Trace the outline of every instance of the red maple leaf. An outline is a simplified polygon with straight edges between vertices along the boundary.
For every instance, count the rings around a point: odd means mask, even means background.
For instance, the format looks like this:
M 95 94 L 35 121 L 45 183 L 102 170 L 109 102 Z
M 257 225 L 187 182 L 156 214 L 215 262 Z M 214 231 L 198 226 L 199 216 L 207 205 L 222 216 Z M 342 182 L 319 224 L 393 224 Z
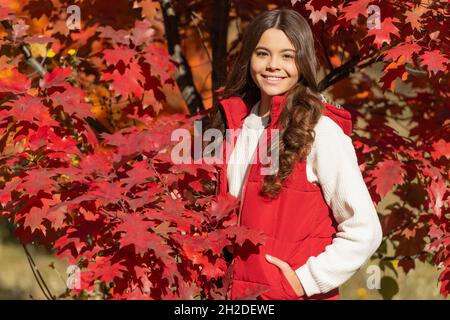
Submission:
M 192 263 L 192 264 L 205 265 L 209 263 L 208 258 L 203 252 L 205 248 L 203 247 L 203 243 L 200 237 L 200 239 L 196 239 L 195 237 L 189 237 L 185 236 L 187 237 L 182 237 L 180 243 L 182 243 L 182 246 L 184 254 Z
M 422 28 L 422 18 L 421 20 L 422 15 L 428 11 L 428 10 L 429 9 L 424 6 L 418 5 L 413 10 L 409 10 L 405 12 L 405 23 L 409 23 L 414 30 L 421 30 Z
M 130 214 L 125 214 L 120 217 L 124 221 L 116 227 L 115 231 L 122 233 L 119 241 L 122 248 L 123 247 L 130 245 L 134 247 L 136 254 L 143 256 L 149 249 L 152 242 L 160 243 L 162 239 L 159 236 L 147 230 L 151 229 L 155 225 L 154 222 L 144 220 L 140 214 L 136 213 L 132 213 Z
M 348 21 L 356 20 L 360 14 L 361 15 L 367 18 L 368 13 L 367 9 L 369 4 L 372 0 L 357 0 L 359 1 L 355 1 L 351 2 L 348 6 L 343 7 L 342 11 L 344 14 L 344 18 L 347 22 Z
M 243 244 L 247 239 L 252 243 L 255 245 L 260 244 L 264 244 L 265 242 L 266 237 L 263 232 L 263 231 L 252 229 L 250 229 L 244 226 L 239 226 L 235 225 L 227 228 L 226 231 L 227 237 L 231 238 L 236 237 L 234 241 L 236 244 L 243 245 Z
M 146 51 L 145 57 L 147 61 L 151 66 L 152 73 L 154 73 L 160 77 L 162 82 L 164 83 L 172 78 L 172 73 L 175 69 L 175 65 L 171 62 L 168 53 L 166 49 L 156 45 L 157 44 L 151 44 L 145 48 L 145 53 Z
M 63 68 L 57 67 L 49 73 L 46 73 L 43 79 L 40 80 L 39 84 L 42 89 L 45 89 L 58 86 L 62 86 L 65 82 L 66 81 L 64 80 L 72 75 L 72 68 L 68 67 Z
M 313 5 L 314 1 L 311 1 L 311 3 L 307 3 L 305 6 L 306 9 L 311 11 L 309 17 L 312 21 L 313 25 L 317 23 L 317 22 L 321 20 L 325 22 L 327 21 L 327 14 L 330 14 L 336 16 L 337 14 L 337 9 L 333 7 L 329 7 L 321 0 L 319 0 L 316 6 Z
M 19 72 L 17 68 L 9 68 L 11 67 L 0 70 L 0 92 L 7 92 L 13 94 L 18 94 L 26 92 L 30 87 L 31 83 L 31 79 L 28 79 L 26 75 Z
M 37 229 L 41 230 L 41 231 L 45 237 L 47 231 L 46 227 L 42 223 L 44 218 L 49 220 L 53 218 L 48 215 L 50 207 L 58 202 L 58 198 L 54 199 L 42 198 L 38 200 L 41 204 L 41 206 L 33 206 L 29 212 L 24 215 L 25 218 L 24 223 L 24 228 L 30 227 L 32 233 Z
M 41 230 L 44 235 L 45 235 L 46 229 L 42 224 L 42 220 L 46 217 L 47 211 L 45 208 L 33 207 L 27 214 L 24 222 L 24 226 L 25 228 L 30 227 L 31 231 L 32 232 L 33 232 L 37 229 Z
M 53 229 L 57 230 L 62 229 L 64 225 L 64 220 L 66 217 L 67 210 L 67 206 L 68 205 L 63 202 L 55 205 L 51 207 L 47 210 L 46 219 L 50 221 Z
M 36 195 L 39 191 L 43 190 L 47 192 L 50 192 L 55 189 L 55 185 L 57 184 L 55 180 L 51 179 L 53 172 L 47 169 L 36 169 L 28 171 L 26 176 L 22 179 L 22 183 L 17 187 L 25 189 L 27 194 L 31 196 L 32 195 Z
M 81 157 L 82 155 L 80 150 L 78 149 L 76 140 L 70 137 L 61 137 L 55 134 L 51 134 L 47 145 L 48 149 L 52 152 L 61 152 L 67 154 L 75 154 Z
M 405 56 L 405 63 L 407 62 L 411 62 L 412 60 L 412 56 L 417 53 L 421 50 L 421 46 L 414 42 L 412 43 L 404 43 L 400 45 L 394 47 L 390 49 L 385 51 L 386 54 L 383 59 L 385 61 L 392 59 L 395 61 L 401 56 Z
M 209 280 L 212 278 L 217 278 L 223 276 L 225 273 L 227 268 L 226 263 L 223 259 L 216 259 L 214 263 L 209 261 L 207 263 L 203 263 L 202 266 L 201 270 L 201 274 L 207 276 L 205 277 Z
M 166 211 L 167 205 L 164 206 L 164 212 L 157 210 L 150 210 L 146 212 L 146 216 L 150 219 L 155 219 L 161 221 L 168 221 L 172 223 L 176 224 L 178 230 L 185 233 L 189 233 L 191 229 L 191 225 L 195 222 L 183 216 L 177 211 L 172 211 L 174 210 Z M 169 204 L 176 201 L 170 200 Z
M 0 20 L 10 20 L 13 15 L 13 11 L 11 9 L 4 7 L 0 7 Z
M 119 46 L 112 49 L 105 49 L 103 52 L 104 58 L 108 65 L 115 65 L 120 61 L 121 61 L 126 65 L 128 65 L 133 59 L 136 54 L 136 51 L 128 48 L 129 47 L 123 46 Z
M 227 233 L 222 229 L 217 229 L 213 231 L 208 233 L 206 237 L 204 239 L 204 245 L 203 243 L 204 250 L 211 250 L 213 254 L 214 255 L 218 255 L 222 253 L 223 248 L 231 244 L 230 243 L 230 242 L 227 238 Z
M 112 155 L 109 153 L 99 151 L 92 154 L 87 155 L 81 158 L 80 165 L 81 170 L 82 168 L 82 174 L 86 176 L 92 175 L 93 176 L 104 177 L 106 178 L 111 170 L 113 169 L 112 164 Z
M 109 26 L 105 26 L 105 27 L 102 26 L 97 28 L 97 31 L 100 32 L 100 36 L 103 38 L 110 38 L 114 44 L 123 44 L 128 45 L 130 42 L 130 36 L 128 31 L 124 30 L 116 30 Z
M 398 77 L 403 79 L 404 76 L 406 72 L 405 64 L 401 64 L 401 65 L 395 68 L 391 68 L 387 70 L 380 80 L 383 84 L 382 89 L 385 90 L 392 88 L 392 85 L 395 79 L 399 78 Z
M 70 115 L 75 114 L 81 118 L 84 117 L 95 116 L 91 111 L 91 106 L 83 101 L 86 96 L 86 94 L 82 89 L 71 86 L 65 86 L 67 89 L 63 92 L 54 92 L 50 97 L 53 102 L 54 107 L 61 105 L 64 111 Z
M 158 198 L 158 194 L 164 191 L 162 187 L 158 184 L 154 184 L 146 187 L 146 188 L 143 192 L 135 193 L 135 195 L 139 197 L 135 198 L 126 200 L 130 206 L 131 210 L 135 210 L 142 207 L 147 204 L 156 201 Z
M 152 36 L 155 34 L 155 30 L 156 29 L 152 28 L 152 24 L 147 20 L 143 20 L 141 21 L 136 21 L 132 33 L 131 39 L 136 46 L 139 46 L 144 43 L 152 40 Z
M 448 202 L 448 198 L 444 201 L 444 196 L 448 188 L 447 187 L 445 183 L 443 178 L 439 175 L 437 182 L 434 180 L 432 180 L 429 189 L 427 189 L 429 196 L 430 203 L 434 213 L 436 216 L 441 217 L 442 212 L 441 211 L 444 204 L 444 202 Z
M 116 263 L 112 263 L 110 257 L 96 256 L 95 261 L 88 265 L 89 275 L 89 279 L 87 279 L 88 275 L 86 273 L 86 280 L 90 282 L 98 279 L 108 283 L 112 282 L 116 278 L 122 278 L 124 273 L 128 269 L 120 263 L 125 261 L 124 259 Z
M 208 211 L 212 218 L 213 217 L 214 217 L 219 221 L 226 217 L 230 215 L 230 214 L 233 210 L 238 208 L 239 204 L 239 199 L 230 195 L 225 196 L 227 197 L 221 196 L 217 197 L 217 201 L 213 201 Z
M 21 184 L 21 179 L 17 178 L 16 178 L 11 181 L 7 182 L 1 186 L 4 189 L 0 189 L 0 204 L 4 205 L 8 202 L 11 201 L 11 192 L 18 189 L 20 184 Z
M 106 81 L 111 81 L 111 87 L 117 95 L 121 95 L 125 97 L 132 93 L 137 97 L 141 97 L 144 91 L 143 86 L 145 78 L 141 72 L 141 67 L 136 63 L 130 63 L 130 65 L 124 69 L 123 74 L 116 69 L 111 73 L 106 73 L 102 74 L 102 79 Z
M 22 120 L 27 121 L 31 123 L 38 122 L 42 125 L 43 124 L 59 126 L 59 123 L 52 119 L 47 107 L 44 106 L 40 98 L 26 94 L 22 96 L 15 100 L 8 101 L 5 105 L 13 107 L 9 110 L 9 114 L 15 117 L 17 120 L 22 121 Z
M 385 18 L 381 23 L 380 29 L 374 28 L 370 29 L 367 34 L 367 38 L 368 37 L 374 36 L 373 44 L 374 43 L 376 48 L 378 48 L 382 47 L 383 43 L 385 42 L 390 45 L 391 39 L 390 33 L 399 37 L 399 30 L 393 23 L 393 22 L 397 22 L 399 21 L 395 18 Z
M 121 161 L 124 157 L 145 153 L 156 153 L 162 150 L 166 145 L 170 143 L 170 134 L 166 134 L 171 130 L 167 128 L 162 128 L 157 128 L 150 130 L 142 130 L 137 128 L 125 129 L 112 134 L 102 134 L 105 144 L 115 146 L 117 147 L 113 161 L 117 163 Z
M 402 175 L 406 175 L 406 170 L 402 168 L 402 162 L 395 160 L 384 160 L 386 161 L 379 162 L 376 167 L 370 174 L 373 178 L 373 184 L 374 182 L 376 192 L 382 197 L 387 193 L 392 190 L 393 186 L 397 184 L 403 184 L 404 180 Z
M 421 59 L 421 64 L 427 66 L 427 67 L 430 72 L 435 74 L 440 71 L 444 71 L 446 70 L 446 66 L 445 65 L 449 63 L 449 59 L 447 59 L 444 55 L 443 56 L 439 50 L 435 50 L 431 51 L 427 51 L 418 57 Z
M 91 189 L 89 192 L 89 196 L 92 197 L 97 198 L 99 202 L 104 205 L 110 203 L 115 203 L 124 198 L 123 194 L 125 190 L 122 187 L 122 183 L 119 181 L 112 182 L 108 181 L 96 181 L 91 183 Z
M 83 28 L 77 32 L 70 32 L 71 39 L 78 42 L 77 46 L 80 47 L 84 46 L 92 36 L 96 35 L 95 34 L 98 30 L 98 24 L 91 25 L 93 26 Z
M 433 143 L 432 148 L 433 146 L 433 151 L 430 152 L 433 159 L 433 160 L 437 160 L 441 158 L 442 157 L 448 157 L 450 154 L 450 142 L 448 142 L 443 139 L 439 139 L 439 140 Z
M 47 144 L 50 133 L 50 127 L 46 126 L 43 126 L 38 128 L 37 132 L 30 136 L 29 141 L 29 145 L 31 150 L 35 151 Z
M 148 163 L 149 162 L 143 161 L 139 161 L 141 162 L 135 162 L 132 169 L 126 172 L 126 173 L 128 177 L 121 180 L 122 183 L 126 183 L 128 189 L 135 185 L 136 185 L 149 182 L 148 179 L 153 178 L 155 177 L 155 173 L 154 171 Z
M 77 146 L 77 141 L 70 137 L 61 137 L 54 133 L 51 127 L 47 126 L 43 126 L 39 128 L 37 132 L 30 136 L 29 141 L 29 145 L 31 150 L 37 150 L 43 146 L 47 147 L 48 152 L 52 153 L 57 152 L 62 152 L 68 154 L 75 154 L 81 157 L 81 153 Z

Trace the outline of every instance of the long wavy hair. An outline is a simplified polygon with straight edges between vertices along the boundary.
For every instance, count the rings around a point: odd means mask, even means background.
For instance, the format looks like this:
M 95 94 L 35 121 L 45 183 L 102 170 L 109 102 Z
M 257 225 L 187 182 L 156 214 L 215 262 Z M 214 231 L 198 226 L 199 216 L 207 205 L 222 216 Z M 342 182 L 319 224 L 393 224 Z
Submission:
M 260 37 L 267 29 L 275 28 L 283 31 L 296 49 L 295 61 L 300 74 L 298 82 L 291 88 L 287 94 L 286 104 L 279 118 L 278 126 L 279 132 L 279 169 L 275 175 L 266 175 L 264 179 L 261 194 L 273 198 L 278 196 L 285 180 L 290 176 L 296 163 L 306 160 L 314 140 L 314 133 L 313 128 L 323 113 L 323 105 L 321 101 L 316 77 L 318 65 L 314 47 L 314 39 L 311 29 L 306 20 L 297 11 L 290 9 L 275 9 L 277 10 L 266 11 L 257 16 L 248 26 L 243 37 L 241 50 L 228 77 L 222 94 L 219 100 L 234 96 L 239 96 L 249 105 L 253 105 L 261 99 L 261 92 L 251 77 L 250 68 L 250 61 Z M 224 117 L 217 103 L 211 109 L 204 121 L 204 128 L 214 128 L 220 130 L 225 137 L 225 124 Z

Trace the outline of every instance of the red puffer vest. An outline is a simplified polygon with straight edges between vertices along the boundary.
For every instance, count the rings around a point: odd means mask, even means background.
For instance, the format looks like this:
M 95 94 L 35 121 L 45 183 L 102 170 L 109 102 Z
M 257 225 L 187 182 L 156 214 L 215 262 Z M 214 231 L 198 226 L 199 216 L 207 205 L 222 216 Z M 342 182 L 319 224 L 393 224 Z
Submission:
M 259 295 L 257 299 L 301 299 L 339 299 L 339 293 L 338 288 L 324 294 L 298 298 L 287 280 L 278 267 L 268 262 L 265 258 L 266 253 L 285 261 L 295 270 L 305 264 L 309 257 L 319 255 L 330 244 L 338 228 L 331 210 L 326 203 L 320 187 L 308 181 L 306 174 L 306 161 L 296 163 L 291 175 L 285 182 L 279 197 L 273 200 L 259 195 L 264 175 L 260 174 L 261 165 L 259 160 L 255 163 L 250 164 L 244 181 L 238 215 L 238 224 L 249 228 L 263 231 L 267 238 L 264 245 L 250 247 L 242 246 L 235 250 L 235 257 L 232 264 L 234 270 L 229 299 L 241 299 L 245 297 L 256 288 L 262 288 L 267 291 Z M 230 97 L 220 101 L 220 105 L 223 111 L 228 129 L 240 129 L 252 106 L 248 105 L 239 97 Z M 350 135 L 352 128 L 351 114 L 345 110 L 325 103 L 324 115 L 328 116 L 342 128 L 345 134 Z M 272 96 L 271 115 L 271 122 L 267 129 L 276 128 L 277 121 L 285 104 L 287 95 Z M 228 191 L 226 160 L 218 172 L 218 187 L 217 194 L 226 195 Z M 270 130 L 268 130 L 268 139 L 270 139 Z M 227 146 L 232 142 L 226 141 Z

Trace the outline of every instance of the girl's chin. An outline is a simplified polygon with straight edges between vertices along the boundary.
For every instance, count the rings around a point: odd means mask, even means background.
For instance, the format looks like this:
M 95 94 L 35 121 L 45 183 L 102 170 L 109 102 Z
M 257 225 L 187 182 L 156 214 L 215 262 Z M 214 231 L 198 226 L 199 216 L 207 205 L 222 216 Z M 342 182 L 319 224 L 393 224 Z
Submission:
M 265 95 L 272 96 L 280 95 L 284 94 L 287 90 L 279 89 L 274 89 L 276 88 L 270 89 L 268 89 L 262 88 L 261 93 L 264 93 Z

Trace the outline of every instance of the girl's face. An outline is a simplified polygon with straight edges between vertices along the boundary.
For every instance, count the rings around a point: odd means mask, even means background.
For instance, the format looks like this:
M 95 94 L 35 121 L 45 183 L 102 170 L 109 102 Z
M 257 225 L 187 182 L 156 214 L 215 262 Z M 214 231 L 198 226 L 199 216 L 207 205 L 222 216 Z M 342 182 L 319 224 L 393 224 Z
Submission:
M 275 28 L 272 28 L 265 31 L 262 35 L 251 57 L 251 73 L 253 80 L 260 89 L 262 98 L 264 95 L 271 96 L 283 94 L 296 84 L 299 79 L 299 71 L 296 65 L 296 52 L 295 48 L 283 31 Z

